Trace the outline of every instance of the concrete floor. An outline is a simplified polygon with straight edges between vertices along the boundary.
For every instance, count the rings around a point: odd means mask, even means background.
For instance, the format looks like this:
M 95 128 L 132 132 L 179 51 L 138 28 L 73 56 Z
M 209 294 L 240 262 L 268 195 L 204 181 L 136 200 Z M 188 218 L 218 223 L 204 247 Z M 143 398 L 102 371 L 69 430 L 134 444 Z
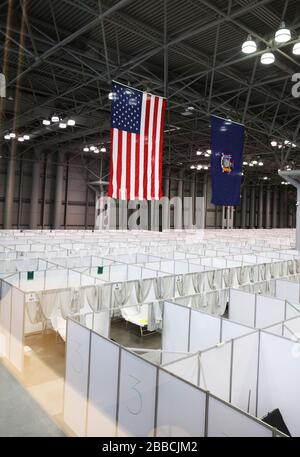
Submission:
M 64 434 L 26 390 L 9 372 L 1 362 L 0 365 L 0 437 L 62 437 Z
M 126 347 L 138 348 L 153 349 L 161 349 L 161 334 L 157 332 L 141 336 L 139 327 L 133 324 L 127 323 L 126 325 L 126 321 L 122 319 L 117 319 L 112 321 L 111 326 L 110 338 L 120 344 Z

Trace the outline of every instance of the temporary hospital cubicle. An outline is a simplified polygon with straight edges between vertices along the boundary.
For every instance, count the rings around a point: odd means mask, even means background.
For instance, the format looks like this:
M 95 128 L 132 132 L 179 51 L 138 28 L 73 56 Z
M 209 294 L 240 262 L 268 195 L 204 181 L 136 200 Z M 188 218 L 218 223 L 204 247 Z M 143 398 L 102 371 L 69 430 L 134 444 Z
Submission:
M 68 314 L 78 313 L 82 305 L 85 290 L 93 288 L 103 282 L 72 270 L 60 269 L 55 266 L 55 269 L 20 272 L 0 279 L 1 294 L 0 299 L 0 354 L 8 359 L 19 371 L 23 371 L 24 353 L 24 336 L 29 333 L 40 331 L 48 324 L 64 337 L 66 329 L 66 318 Z
M 275 429 L 207 391 L 158 365 L 152 363 L 135 353 L 90 330 L 79 322 L 68 318 L 65 385 L 64 394 L 64 421 L 77 436 L 114 436 L 123 437 L 127 436 L 188 437 L 215 436 L 259 436 L 263 437 L 282 436 Z

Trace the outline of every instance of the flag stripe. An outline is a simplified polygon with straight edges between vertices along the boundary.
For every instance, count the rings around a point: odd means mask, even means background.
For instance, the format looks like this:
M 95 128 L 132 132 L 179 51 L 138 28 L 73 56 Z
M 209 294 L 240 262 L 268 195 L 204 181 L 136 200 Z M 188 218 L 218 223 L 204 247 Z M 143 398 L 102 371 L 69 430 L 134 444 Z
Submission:
M 141 116 L 140 140 L 139 157 L 139 176 L 138 187 L 139 191 L 138 192 L 139 200 L 143 200 L 143 192 L 144 170 L 144 150 L 145 122 L 146 104 L 147 98 L 147 94 L 146 91 L 143 95 L 142 103 Z
M 154 124 L 155 116 L 154 118 L 155 104 L 155 96 L 151 96 L 150 103 L 149 125 L 148 140 L 148 148 L 147 169 L 147 182 L 146 197 L 149 201 L 151 198 L 151 185 L 152 181 L 151 178 L 152 170 L 153 148 L 154 144 L 153 139 L 153 133 L 155 132 L 154 128 Z
M 150 199 L 154 199 L 156 198 L 155 191 L 155 181 L 156 177 L 155 174 L 156 164 L 159 158 L 159 156 L 157 153 L 157 149 L 159 146 L 159 136 L 157 136 L 157 128 L 159 123 L 160 125 L 160 122 L 158 122 L 158 116 L 159 102 L 160 98 L 159 97 L 155 97 L 154 113 L 153 124 L 152 145 L 152 150 L 151 171 L 151 188 Z
M 130 156 L 130 162 L 128 165 L 128 169 L 130 169 L 129 190 L 128 198 L 131 200 L 135 200 L 135 169 L 136 149 L 136 134 L 132 133 L 131 135 Z
M 123 153 L 122 146 L 122 137 L 123 133 L 122 130 L 117 130 L 118 134 L 118 146 L 117 166 L 117 183 L 116 190 L 117 198 L 122 198 L 121 195 L 121 184 L 122 164 L 122 157 Z
M 110 170 L 110 179 L 108 189 L 108 196 L 111 197 L 113 196 L 113 183 L 114 165 L 114 159 L 113 154 L 114 148 L 113 143 L 114 133 L 114 129 L 111 128 L 110 131 L 110 137 L 111 151 Z
M 113 159 L 114 163 L 113 172 L 113 198 L 118 198 L 117 191 L 118 186 L 117 185 L 117 176 L 118 156 L 118 131 L 117 129 L 113 129 Z
M 138 134 L 136 134 L 136 155 L 135 174 L 135 199 L 138 200 L 139 198 L 139 194 L 140 174 L 140 135 Z
M 163 159 L 162 161 L 163 151 L 163 145 L 164 125 L 164 115 L 166 107 L 166 101 L 164 98 L 162 104 L 162 109 L 160 123 L 160 135 L 159 154 L 159 176 L 158 180 L 159 192 L 158 198 L 160 199 L 163 195 L 162 188 L 162 165 Z
M 144 139 L 143 150 L 144 148 L 143 156 L 144 162 L 143 185 L 143 195 L 142 199 L 144 200 L 147 199 L 147 178 L 148 162 L 149 140 L 149 121 L 150 115 L 151 99 L 151 95 L 147 94 L 146 100 L 145 117 L 145 122 Z

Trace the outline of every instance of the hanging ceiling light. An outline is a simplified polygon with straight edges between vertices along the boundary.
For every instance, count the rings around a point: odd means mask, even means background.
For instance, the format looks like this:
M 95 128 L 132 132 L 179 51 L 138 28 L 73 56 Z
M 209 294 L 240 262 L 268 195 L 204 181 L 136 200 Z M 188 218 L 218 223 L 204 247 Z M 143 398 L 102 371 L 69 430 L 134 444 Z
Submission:
M 16 134 L 12 132 L 12 133 L 9 134 L 11 139 L 12 137 L 13 139 L 16 138 Z
M 191 164 L 190 169 L 195 169 L 195 167 L 196 166 L 192 165 Z
M 296 43 L 295 43 L 293 47 L 293 50 L 292 51 L 294 55 L 300 55 L 300 41 Z
M 67 121 L 67 125 L 70 126 L 75 126 L 75 122 L 76 123 L 74 119 L 70 119 Z
M 42 124 L 46 126 L 50 125 L 51 122 L 49 121 L 51 120 L 45 119 L 42 121 Z
M 261 56 L 261 58 L 260 60 L 262 64 L 267 65 L 274 63 L 275 59 L 275 57 L 273 53 L 269 51 L 265 51 Z
M 89 152 L 89 146 L 88 148 L 87 146 L 83 148 L 84 153 L 85 152 Z
M 257 48 L 256 42 L 252 39 L 251 35 L 249 34 L 246 41 L 242 44 L 242 52 L 246 54 L 250 54 L 256 52 Z
M 284 22 L 281 22 L 280 26 L 276 33 L 275 34 L 275 42 L 278 43 L 284 43 L 288 42 L 291 38 L 291 31 L 288 29 L 286 27 Z
M 252 161 L 253 165 L 257 165 L 258 164 L 257 160 L 254 160 Z
M 202 155 L 202 151 L 198 150 L 196 152 L 197 157 L 198 156 Z
M 11 139 L 10 134 L 5 134 L 4 137 L 4 139 L 9 140 Z
M 23 135 L 24 140 L 30 140 L 30 136 L 28 134 L 24 134 L 26 135 Z
M 249 165 L 248 164 L 248 162 L 244 161 L 243 164 L 245 166 Z
M 101 152 L 105 153 L 106 152 L 106 148 L 103 144 L 103 146 L 101 146 L 100 151 Z
M 58 116 L 54 114 L 51 118 L 51 120 L 54 124 L 55 123 L 59 122 L 59 117 Z
M 265 176 L 263 179 L 266 180 L 268 180 L 268 177 Z
M 208 170 L 208 166 L 204 166 L 204 170 Z
M 251 161 L 249 164 L 250 167 L 253 167 L 254 165 Z
M 202 169 L 202 165 L 197 165 L 197 170 L 201 170 Z
M 212 151 L 209 149 L 205 151 L 207 152 L 206 153 L 210 155 Z
M 20 142 L 24 142 L 24 137 L 20 136 L 19 138 L 18 136 L 18 141 Z
M 67 125 L 65 122 L 60 122 L 59 124 L 59 128 L 64 129 L 68 126 Z
M 95 148 L 93 152 L 97 154 L 99 153 L 99 149 L 97 148 Z
M 277 145 L 277 141 L 273 140 L 272 140 L 270 144 L 271 144 L 272 147 L 276 147 Z
M 258 166 L 263 166 L 264 164 L 261 160 L 258 164 Z
M 96 147 L 92 145 L 92 147 L 91 145 L 89 149 L 91 150 L 89 151 L 93 151 L 97 148 Z

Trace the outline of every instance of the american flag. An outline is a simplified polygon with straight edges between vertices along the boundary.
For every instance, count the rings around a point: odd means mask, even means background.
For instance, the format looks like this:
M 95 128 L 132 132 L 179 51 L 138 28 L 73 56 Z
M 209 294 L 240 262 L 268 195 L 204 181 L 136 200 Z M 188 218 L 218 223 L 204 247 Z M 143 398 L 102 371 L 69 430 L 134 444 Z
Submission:
M 163 145 L 164 117 L 166 102 L 164 98 L 134 89 L 118 83 L 114 82 L 112 86 L 111 146 L 110 177 L 108 196 L 123 200 L 159 200 L 162 196 L 162 157 Z

